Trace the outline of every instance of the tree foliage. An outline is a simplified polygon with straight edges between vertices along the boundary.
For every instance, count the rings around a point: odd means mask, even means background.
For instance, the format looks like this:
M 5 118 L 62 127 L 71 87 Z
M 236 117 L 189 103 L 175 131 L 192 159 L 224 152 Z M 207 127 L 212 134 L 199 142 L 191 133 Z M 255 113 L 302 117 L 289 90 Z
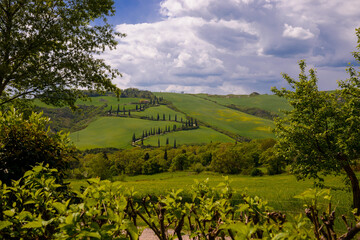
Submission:
M 352 66 L 348 70 L 350 77 L 348 80 L 340 82 L 339 87 L 336 91 L 330 92 L 319 91 L 317 84 L 318 80 L 314 69 L 309 69 L 309 76 L 305 74 L 306 61 L 299 61 L 300 69 L 299 80 L 295 80 L 286 74 L 282 74 L 290 86 L 292 90 L 272 88 L 272 90 L 276 95 L 286 98 L 293 109 L 287 112 L 285 118 L 276 120 L 276 134 L 278 141 L 277 148 L 280 155 L 285 157 L 292 162 L 292 170 L 299 178 L 313 178 L 322 181 L 322 174 L 339 174 L 345 172 L 352 186 L 354 207 L 358 208 L 358 215 L 360 212 L 360 192 L 358 180 L 352 168 L 359 156 L 360 142 L 360 83 L 359 74 Z M 360 61 L 359 53 L 355 51 L 354 55 L 357 61 Z M 358 28 L 357 34 L 360 41 L 360 31 Z
M 45 130 L 49 123 L 49 118 L 42 117 L 42 114 L 33 113 L 28 120 L 24 120 L 23 115 L 14 109 L 12 109 L 3 114 L 0 111 L 0 180 L 9 183 L 11 179 L 18 179 L 28 170 L 37 163 L 44 162 L 48 164 L 61 170 L 66 167 L 66 162 L 71 159 L 75 150 L 69 143 L 68 135 L 61 132 L 59 132 L 50 136 L 49 130 Z
M 45 1 L 15 0 L 0 0 L 0 105 L 19 98 L 26 98 L 34 96 L 47 103 L 58 105 L 68 104 L 73 107 L 77 97 L 85 97 L 85 93 L 78 88 L 100 91 L 115 91 L 119 90 L 111 82 L 119 73 L 113 69 L 102 60 L 93 56 L 103 52 L 106 48 L 113 49 L 116 45 L 115 36 L 124 36 L 115 32 L 106 20 L 106 16 L 112 15 L 114 11 L 112 0 L 49 0 Z M 95 24 L 94 19 L 103 19 L 104 23 L 99 25 Z

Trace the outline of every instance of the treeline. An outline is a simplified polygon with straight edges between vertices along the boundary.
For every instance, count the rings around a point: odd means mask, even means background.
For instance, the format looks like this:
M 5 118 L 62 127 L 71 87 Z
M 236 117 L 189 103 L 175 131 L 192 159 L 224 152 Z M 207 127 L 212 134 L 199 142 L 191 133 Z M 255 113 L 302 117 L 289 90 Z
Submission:
M 145 98 L 150 99 L 154 97 L 153 93 L 149 91 L 145 90 L 140 90 L 136 88 L 130 88 L 122 90 L 121 91 L 120 98 Z
M 130 88 L 122 90 L 121 89 L 120 97 L 123 98 L 147 98 L 149 99 L 154 97 L 153 93 L 149 91 L 145 90 L 140 90 L 136 88 Z M 112 92 L 108 92 L 102 93 L 94 91 L 84 90 L 83 93 L 84 94 L 88 97 L 110 96 L 116 96 L 116 94 Z
M 67 173 L 69 177 L 78 178 L 84 178 L 100 176 L 103 179 L 113 176 L 124 174 L 129 175 L 148 174 L 152 174 L 169 171 L 177 171 L 188 170 L 197 172 L 206 171 L 212 171 L 227 174 L 261 175 L 265 173 L 258 168 L 261 167 L 266 168 L 268 174 L 278 174 L 283 172 L 286 164 L 282 158 L 275 155 L 273 149 L 275 142 L 272 138 L 263 140 L 254 140 L 250 142 L 238 143 L 212 143 L 205 145 L 185 145 L 178 147 L 173 147 L 170 143 L 163 147 L 155 148 L 135 148 L 128 150 L 123 150 L 110 153 L 103 152 L 87 154 L 83 153 L 76 161 L 71 162 L 71 166 Z

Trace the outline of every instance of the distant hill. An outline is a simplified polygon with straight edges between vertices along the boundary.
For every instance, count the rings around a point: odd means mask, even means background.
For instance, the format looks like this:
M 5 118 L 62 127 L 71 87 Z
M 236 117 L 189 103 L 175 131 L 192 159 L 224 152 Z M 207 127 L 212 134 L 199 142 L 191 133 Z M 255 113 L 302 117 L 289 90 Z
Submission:
M 137 145 L 148 146 L 163 146 L 168 142 L 170 146 L 185 144 L 202 144 L 212 142 L 223 142 L 246 141 L 253 139 L 268 138 L 274 137 L 272 130 L 274 126 L 273 118 L 282 115 L 281 110 L 289 110 L 290 108 L 286 101 L 274 95 L 225 95 L 158 93 L 152 93 L 148 91 L 140 91 L 136 89 L 131 89 L 124 92 L 123 96 L 118 99 L 113 94 L 91 96 L 89 101 L 78 101 L 79 111 L 72 112 L 69 108 L 56 108 L 37 102 L 36 103 L 40 110 L 53 119 L 51 127 L 54 131 L 64 130 L 72 132 L 70 136 L 74 143 L 81 149 L 103 148 L 107 147 L 122 148 L 130 148 Z

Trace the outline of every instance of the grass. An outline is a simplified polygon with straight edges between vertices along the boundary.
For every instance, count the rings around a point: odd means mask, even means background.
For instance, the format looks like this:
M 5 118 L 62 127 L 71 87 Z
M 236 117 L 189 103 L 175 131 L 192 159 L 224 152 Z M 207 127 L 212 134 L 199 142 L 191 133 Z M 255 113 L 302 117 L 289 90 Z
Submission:
M 203 127 L 198 128 L 200 129 L 181 131 L 173 132 L 158 136 L 153 136 L 149 138 L 144 141 L 144 145 L 158 146 L 158 140 L 160 140 L 160 145 L 162 146 L 166 143 L 166 139 L 169 139 L 169 146 L 173 146 L 175 139 L 177 145 L 190 144 L 200 144 L 214 142 L 234 142 L 233 139 L 223 134 L 209 128 Z
M 165 121 L 151 121 L 132 118 L 114 117 L 102 117 L 89 124 L 87 128 L 74 133 L 70 134 L 70 138 L 79 149 L 82 150 L 95 148 L 112 147 L 124 149 L 131 148 L 131 142 L 134 132 L 136 137 L 141 137 L 143 130 L 149 130 L 153 128 L 160 128 L 164 129 L 166 125 L 172 127 L 175 123 L 179 128 L 182 124 L 173 122 Z
M 291 106 L 288 103 L 286 99 L 279 97 L 275 95 L 258 95 L 254 96 L 242 95 L 236 95 L 222 96 L 216 95 L 198 94 L 199 97 L 213 101 L 214 101 L 222 105 L 229 105 L 233 104 L 245 107 L 252 107 L 261 109 L 278 114 L 282 114 L 280 110 L 291 110 Z
M 274 137 L 272 130 L 274 126 L 272 121 L 250 115 L 231 109 L 225 107 L 210 101 L 194 96 L 185 94 L 165 93 L 155 93 L 157 97 L 162 97 L 167 100 L 171 101 L 176 108 L 183 112 L 185 112 L 190 116 L 196 118 L 200 121 L 219 129 L 245 137 L 256 139 Z
M 139 112 L 134 112 L 133 115 L 144 117 L 148 117 L 149 118 L 153 117 L 153 119 L 157 119 L 157 115 L 159 114 L 160 119 L 163 119 L 163 114 L 165 114 L 165 119 L 168 120 L 170 115 L 171 120 L 174 121 L 175 119 L 175 114 L 177 117 L 177 121 L 180 121 L 182 117 L 183 120 L 187 119 L 185 118 L 187 117 L 183 114 L 175 111 L 171 109 L 164 105 L 159 105 L 161 106 L 152 107 L 148 108 L 143 111 Z

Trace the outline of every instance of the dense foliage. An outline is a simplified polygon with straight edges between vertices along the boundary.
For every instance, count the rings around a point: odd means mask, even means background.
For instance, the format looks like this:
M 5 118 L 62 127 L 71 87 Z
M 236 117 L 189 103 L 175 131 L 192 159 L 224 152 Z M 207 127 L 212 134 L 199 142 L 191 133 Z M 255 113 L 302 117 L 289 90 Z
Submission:
M 264 139 L 241 143 L 212 143 L 204 145 L 183 145 L 175 148 L 171 145 L 158 148 L 141 148 L 139 147 L 128 150 L 115 151 L 113 150 L 106 154 L 100 148 L 97 153 L 96 150 L 84 152 L 77 160 L 72 163 L 72 168 L 68 172 L 69 176 L 77 178 L 98 177 L 105 178 L 109 178 L 114 175 L 126 174 L 127 175 L 152 174 L 169 171 L 176 171 L 189 170 L 199 172 L 206 170 L 229 174 L 244 174 L 248 175 L 252 174 L 259 175 L 263 174 L 258 168 L 257 173 L 252 173 L 253 169 L 261 166 L 268 169 L 268 174 L 278 174 L 284 172 L 286 164 L 283 158 L 278 156 L 273 153 L 273 147 L 276 142 L 272 139 Z
M 284 77 L 292 88 L 292 90 L 283 89 L 279 90 L 275 88 L 273 90 L 276 94 L 287 99 L 293 108 L 293 110 L 286 112 L 285 118 L 276 120 L 277 151 L 280 156 L 285 156 L 288 160 L 292 162 L 292 171 L 300 178 L 312 178 L 322 181 L 322 174 L 340 174 L 342 170 L 346 173 L 352 187 L 354 207 L 358 209 L 358 214 L 360 214 L 360 193 L 359 182 L 354 172 L 353 167 L 360 156 L 360 96 L 359 92 L 360 80 L 355 71 L 350 69 L 351 79 L 340 83 L 341 88 L 333 92 L 318 91 L 317 78 L 314 68 L 309 70 L 309 77 L 305 73 L 305 69 L 306 65 L 304 61 L 300 61 L 300 67 L 301 71 L 298 82 L 284 73 Z
M 288 221 L 286 215 L 275 211 L 264 201 L 257 197 L 250 197 L 246 193 L 242 193 L 235 203 L 233 199 L 234 193 L 227 178 L 215 188 L 209 186 L 208 180 L 195 182 L 190 193 L 191 197 L 185 200 L 182 196 L 182 190 L 170 191 L 162 196 L 153 197 L 148 196 L 138 200 L 133 190 L 125 189 L 118 183 L 96 179 L 88 179 L 88 185 L 80 192 L 73 191 L 59 181 L 58 171 L 43 165 L 39 165 L 25 173 L 23 177 L 9 186 L 0 182 L 0 236 L 5 239 L 138 239 L 144 226 L 151 229 L 160 240 L 181 239 L 186 234 L 195 239 L 206 239 L 213 240 L 217 238 L 242 239 L 337 239 L 337 235 L 334 229 L 334 214 L 329 203 L 328 213 L 319 207 L 319 202 L 330 201 L 329 190 L 309 190 L 296 197 L 305 201 L 307 218 L 300 216 L 295 217 L 293 221 Z M 349 227 L 348 232 L 342 235 L 339 239 L 351 239 L 358 231 L 356 227 Z M 324 211 L 323 216 L 318 216 L 320 211 Z
M 49 123 L 49 118 L 45 117 L 42 117 L 42 114 L 33 113 L 26 121 L 23 116 L 24 115 L 13 109 L 3 113 L 0 112 L 0 180 L 7 183 L 10 183 L 11 179 L 18 179 L 28 170 L 37 163 L 44 162 L 48 164 L 52 167 L 56 167 L 60 170 L 64 170 L 66 163 L 73 157 L 74 148 L 70 145 L 66 134 L 60 132 L 50 135 L 49 128 L 46 132 L 46 128 Z
M 47 1 L 15 0 L 0 0 L 0 98 L 0 105 L 7 103 L 19 98 L 29 98 L 29 96 L 36 96 L 44 102 L 58 105 L 67 104 L 73 106 L 77 98 L 84 95 L 80 88 L 101 91 L 118 91 L 117 87 L 110 81 L 118 75 L 117 70 L 113 69 L 101 59 L 93 56 L 99 54 L 107 48 L 113 49 L 116 45 L 115 36 L 124 36 L 113 31 L 113 27 L 106 22 L 106 16 L 114 14 L 113 0 L 67 0 Z M 96 19 L 104 21 L 98 25 L 93 21 Z

